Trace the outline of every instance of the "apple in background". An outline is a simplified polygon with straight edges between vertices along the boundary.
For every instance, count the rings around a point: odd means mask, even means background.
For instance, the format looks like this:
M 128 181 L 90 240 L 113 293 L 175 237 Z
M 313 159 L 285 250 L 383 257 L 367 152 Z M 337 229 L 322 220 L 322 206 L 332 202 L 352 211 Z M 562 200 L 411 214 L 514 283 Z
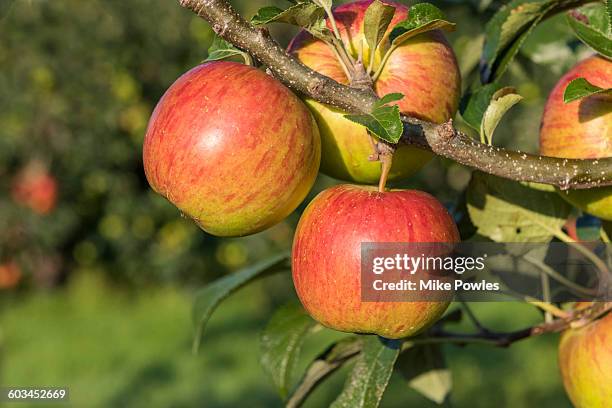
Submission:
M 20 282 L 22 275 L 20 267 L 13 261 L 8 262 L 0 265 L 0 289 L 9 289 L 13 288 Z
M 540 154 L 554 157 L 588 159 L 612 157 L 612 95 L 606 94 L 593 95 L 565 104 L 563 100 L 563 94 L 570 81 L 582 77 L 597 86 L 604 88 L 612 88 L 612 62 L 599 56 L 593 56 L 582 61 L 560 79 L 550 94 L 544 111 L 540 134 Z M 585 190 L 571 190 L 560 193 L 562 197 L 572 204 L 588 213 L 607 220 L 612 220 L 612 186 Z
M 207 232 L 219 236 L 243 236 L 261 231 L 279 222 L 291 213 L 305 197 L 314 183 L 320 163 L 320 139 L 317 126 L 306 106 L 287 88 L 274 78 L 252 67 L 232 62 L 211 62 L 194 68 L 179 78 L 166 92 L 152 114 L 145 137 L 143 152 L 145 174 L 152 188 L 169 200 Z
M 559 363 L 564 385 L 570 399 L 576 408 L 602 408 L 609 407 L 612 400 L 612 313 L 609 313 L 604 317 L 578 329 L 570 329 L 562 334 L 559 347 Z
M 427 193 L 411 190 L 385 192 L 381 193 L 371 186 L 339 185 L 322 192 L 309 205 L 301 217 L 294 238 L 292 258 L 292 271 L 295 288 L 303 305 L 313 318 L 328 327 L 345 332 L 374 333 L 387 338 L 399 338 L 413 335 L 438 320 L 448 306 L 447 301 L 435 302 L 416 301 L 412 302 L 361 302 L 361 243 L 366 242 L 451 242 L 458 242 L 460 238 L 456 225 L 447 211 L 436 199 Z
M 410 39 L 394 51 L 374 86 L 376 92 L 379 96 L 399 92 L 406 97 L 397 103 L 403 113 L 438 123 L 442 123 L 453 117 L 456 112 L 461 92 L 461 77 L 453 51 L 441 31 L 432 31 Z M 368 161 L 368 157 L 372 154 L 372 145 L 365 128 L 344 118 L 344 112 L 307 98 L 306 102 L 313 112 L 321 131 L 322 147 L 321 171 L 335 178 L 361 183 L 374 184 L 378 182 L 381 174 L 381 163 Z M 288 50 L 307 66 L 344 84 L 350 83 L 330 47 L 303 31 L 293 38 Z M 356 57 L 363 43 L 366 63 L 370 52 L 365 41 L 363 23 L 365 12 L 373 0 L 367 0 L 344 4 L 334 9 L 334 14 L 343 40 L 350 52 Z M 396 151 L 388 180 L 401 179 L 411 175 L 431 159 L 431 153 L 409 146 L 402 146 Z M 384 40 L 375 56 L 375 72 L 389 46 L 388 35 L 396 24 L 406 19 L 410 9 L 406 6 L 396 2 L 382 1 L 396 8 L 395 15 Z
M 41 162 L 35 160 L 28 163 L 15 177 L 12 184 L 11 194 L 14 201 L 19 204 L 28 207 L 36 213 L 42 215 L 49 214 L 55 207 L 57 202 L 58 188 L 56 179 L 50 174 L 46 165 Z

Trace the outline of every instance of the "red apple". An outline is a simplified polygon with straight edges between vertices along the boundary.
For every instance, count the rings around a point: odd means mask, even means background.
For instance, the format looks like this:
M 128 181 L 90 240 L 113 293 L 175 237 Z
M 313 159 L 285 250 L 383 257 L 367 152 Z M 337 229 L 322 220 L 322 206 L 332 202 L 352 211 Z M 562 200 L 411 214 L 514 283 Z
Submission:
M 565 388 L 572 402 L 576 408 L 602 408 L 609 407 L 612 402 L 612 312 L 607 315 L 581 328 L 568 330 L 562 334 L 559 349 L 559 364 Z
M 17 264 L 12 261 L 8 262 L 0 265 L 0 289 L 10 289 L 14 287 L 18 284 L 21 279 L 21 270 Z
M 427 302 L 423 301 L 407 302 L 363 302 L 361 295 L 361 244 L 365 242 L 458 242 L 459 234 L 456 225 L 447 211 L 435 198 L 426 193 L 412 190 L 379 192 L 373 187 L 349 185 L 340 185 L 320 193 L 309 205 L 303 214 L 297 228 L 293 245 L 292 264 L 293 280 L 298 295 L 303 305 L 313 318 L 328 327 L 345 332 L 374 333 L 387 338 L 399 338 L 412 335 L 436 321 L 448 307 L 448 302 Z
M 581 62 L 561 78 L 550 94 L 544 111 L 540 135 L 540 152 L 544 155 L 556 157 L 590 159 L 612 157 L 612 96 L 608 94 L 593 95 L 565 104 L 563 100 L 563 94 L 570 81 L 580 77 L 585 78 L 594 85 L 604 88 L 612 88 L 612 62 L 599 56 L 593 56 Z M 561 194 L 567 201 L 584 211 L 606 220 L 612 220 L 612 186 L 585 190 L 570 190 Z
M 457 109 L 461 90 L 461 78 L 454 53 L 440 31 L 433 31 L 411 38 L 393 52 L 374 85 L 375 91 L 379 96 L 399 92 L 406 96 L 398 104 L 403 113 L 438 123 L 442 123 L 453 117 Z M 372 162 L 367 159 L 372 152 L 371 142 L 365 128 L 344 118 L 344 112 L 307 98 L 306 102 L 313 112 L 321 130 L 322 148 L 321 171 L 335 178 L 361 183 L 376 184 L 381 174 L 380 162 Z M 344 84 L 350 82 L 330 47 L 323 42 L 315 39 L 305 32 L 301 32 L 294 38 L 288 50 L 309 67 Z M 370 51 L 365 41 L 363 22 L 365 13 L 372 0 L 345 3 L 334 10 L 341 35 L 349 50 L 356 58 L 363 43 L 366 65 L 369 60 Z M 388 180 L 405 178 L 415 172 L 431 159 L 431 154 L 413 147 L 403 146 L 396 151 Z M 408 7 L 396 2 L 382 1 L 395 7 L 395 16 L 375 57 L 374 72 L 378 68 L 385 53 L 389 47 L 388 34 L 397 23 L 406 19 L 409 12 Z
M 13 181 L 12 188 L 12 197 L 15 202 L 27 207 L 41 215 L 49 214 L 55 208 L 57 201 L 58 188 L 56 179 L 50 174 L 46 166 L 42 163 L 38 161 L 32 161 L 25 166 L 17 175 Z
M 213 62 L 198 66 L 181 76 L 168 90 L 158 104 L 150 120 L 145 138 L 143 152 L 145 173 L 153 189 L 168 199 L 206 231 L 217 236 L 241 236 L 256 233 L 278 223 L 293 211 L 305 197 L 315 181 L 320 162 L 320 140 L 317 126 L 306 106 L 287 88 L 274 78 L 252 67 L 232 62 Z

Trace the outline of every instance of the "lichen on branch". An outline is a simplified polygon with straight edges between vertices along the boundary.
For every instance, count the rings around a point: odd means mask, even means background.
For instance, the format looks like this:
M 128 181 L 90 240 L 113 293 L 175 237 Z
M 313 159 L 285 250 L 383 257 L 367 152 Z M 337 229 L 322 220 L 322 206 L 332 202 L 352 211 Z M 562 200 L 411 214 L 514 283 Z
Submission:
M 554 185 L 562 189 L 582 189 L 612 185 L 612 158 L 592 159 L 564 159 L 541 156 L 514 151 L 479 143 L 456 129 L 450 121 L 440 125 L 403 115 L 404 130 L 401 143 L 410 144 L 484 172 L 513 180 L 535 182 Z M 208 22 L 219 36 L 252 55 L 269 68 L 273 75 L 291 89 L 319 101 L 355 114 L 369 114 L 378 99 L 373 92 L 343 85 L 310 69 L 288 53 L 271 37 L 266 29 L 254 27 L 238 14 L 226 0 L 179 0 L 180 5 L 192 11 Z

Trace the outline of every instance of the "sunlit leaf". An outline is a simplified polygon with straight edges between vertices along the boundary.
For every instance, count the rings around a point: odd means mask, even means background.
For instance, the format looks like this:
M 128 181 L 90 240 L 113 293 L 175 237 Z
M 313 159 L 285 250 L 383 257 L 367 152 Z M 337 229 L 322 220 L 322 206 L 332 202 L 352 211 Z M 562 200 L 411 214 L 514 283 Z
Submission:
M 395 45 L 399 45 L 408 39 L 425 32 L 437 29 L 441 29 L 452 32 L 455 28 L 455 24 L 446 21 L 444 15 L 441 10 L 429 3 L 419 3 L 410 7 L 407 19 L 397 24 L 393 29 L 390 35 L 390 41 Z
M 586 97 L 597 94 L 606 93 L 610 93 L 612 90 L 612 88 L 606 88 L 608 89 L 601 88 L 592 84 L 584 78 L 576 78 L 569 83 L 566 88 L 564 92 L 564 102 L 567 103 Z
M 522 96 L 518 95 L 512 87 L 504 87 L 493 94 L 489 105 L 485 111 L 482 120 L 480 132 L 482 136 L 490 146 L 493 140 L 493 135 L 497 126 L 507 111 L 513 106 L 522 100 Z
M 398 370 L 407 381 L 409 386 L 427 398 L 439 404 L 443 403 L 451 391 L 453 386 L 451 371 L 446 365 L 442 351 L 439 345 L 424 345 L 412 347 L 402 353 L 398 359 L 397 364 Z
M 400 139 L 403 133 L 403 124 L 401 120 L 399 108 L 397 105 L 389 106 L 386 104 L 400 100 L 404 97 L 402 94 L 394 93 L 385 96 L 374 105 L 374 109 L 370 114 L 360 115 L 345 115 L 346 118 L 364 126 L 377 137 L 391 143 L 397 143 Z
M 471 220 L 478 229 L 478 233 L 497 242 L 535 242 L 540 243 L 549 242 L 564 224 L 573 209 L 557 193 L 544 191 L 530 187 L 527 184 L 509 180 L 479 172 L 474 172 L 467 191 L 467 200 L 468 210 Z M 531 171 L 528 165 L 519 162 L 516 166 L 522 166 L 521 170 L 527 172 Z
M 215 36 L 211 45 L 208 50 L 208 55 L 204 62 L 216 61 L 221 60 L 237 56 L 244 58 L 246 64 L 250 64 L 252 60 L 249 54 L 237 48 L 219 36 Z
M 373 59 L 375 51 L 382 40 L 392 20 L 395 13 L 395 7 L 383 3 L 378 0 L 374 0 L 370 5 L 366 11 L 364 19 L 364 34 Z

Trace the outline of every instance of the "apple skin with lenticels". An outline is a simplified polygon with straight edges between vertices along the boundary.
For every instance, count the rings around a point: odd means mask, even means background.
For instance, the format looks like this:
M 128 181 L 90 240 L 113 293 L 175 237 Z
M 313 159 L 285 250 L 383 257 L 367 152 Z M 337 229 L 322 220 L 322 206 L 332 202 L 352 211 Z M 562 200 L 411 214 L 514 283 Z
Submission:
M 265 73 L 252 67 L 232 62 L 211 62 L 196 67 L 179 78 L 167 91 L 158 104 L 150 120 L 144 142 L 143 157 L 146 176 L 153 189 L 165 197 L 210 234 L 224 237 L 249 235 L 263 230 L 281 221 L 299 205 L 313 185 L 320 163 L 320 139 L 317 126 L 310 112 L 300 99 L 278 81 Z
M 612 157 L 612 94 L 596 94 L 579 99 L 566 104 L 563 100 L 563 94 L 569 83 L 576 78 L 584 78 L 592 84 L 605 89 L 612 87 L 612 62 L 600 56 L 592 56 L 582 61 L 561 78 L 552 91 L 548 99 L 543 116 L 540 134 L 540 153 L 547 156 L 566 158 L 589 159 Z M 612 186 L 582 190 L 571 190 L 560 192 L 561 196 L 573 205 L 602 219 L 612 221 Z
M 559 347 L 559 363 L 564 385 L 570 399 L 576 408 L 608 408 L 612 400 L 612 312 L 607 315 L 580 328 L 574 329 L 569 329 L 562 334 Z
M 361 286 L 361 245 L 365 242 L 391 243 L 395 242 L 454 243 L 460 240 L 456 225 L 447 210 L 432 196 L 423 192 L 411 190 L 380 192 L 370 186 L 341 185 L 323 191 L 307 207 L 300 220 L 294 238 L 292 260 L 292 272 L 295 289 L 303 305 L 313 318 L 328 327 L 345 332 L 372 333 L 391 339 L 411 336 L 434 323 L 448 307 L 448 301 L 377 302 L 363 302 Z
M 409 39 L 393 52 L 374 85 L 375 92 L 380 96 L 392 93 L 403 93 L 406 97 L 397 103 L 402 113 L 441 124 L 453 117 L 457 109 L 461 92 L 461 78 L 454 53 L 440 30 L 421 34 Z M 322 148 L 321 172 L 338 179 L 363 184 L 377 184 L 381 174 L 381 163 L 367 160 L 374 150 L 366 128 L 345 118 L 345 112 L 310 99 L 305 100 L 311 109 L 321 130 Z M 288 50 L 308 67 L 344 84 L 348 84 L 349 80 L 331 48 L 303 30 L 292 41 Z M 334 15 L 343 41 L 350 53 L 356 57 L 363 43 L 365 58 L 368 62 L 370 52 L 365 40 L 363 19 L 372 0 L 344 4 L 334 8 Z M 400 146 L 395 153 L 388 180 L 404 179 L 418 170 L 432 158 L 431 153 L 411 146 Z M 382 1 L 396 8 L 394 17 L 379 49 L 375 55 L 375 72 L 389 46 L 388 36 L 395 25 L 408 17 L 409 7 L 396 2 Z

